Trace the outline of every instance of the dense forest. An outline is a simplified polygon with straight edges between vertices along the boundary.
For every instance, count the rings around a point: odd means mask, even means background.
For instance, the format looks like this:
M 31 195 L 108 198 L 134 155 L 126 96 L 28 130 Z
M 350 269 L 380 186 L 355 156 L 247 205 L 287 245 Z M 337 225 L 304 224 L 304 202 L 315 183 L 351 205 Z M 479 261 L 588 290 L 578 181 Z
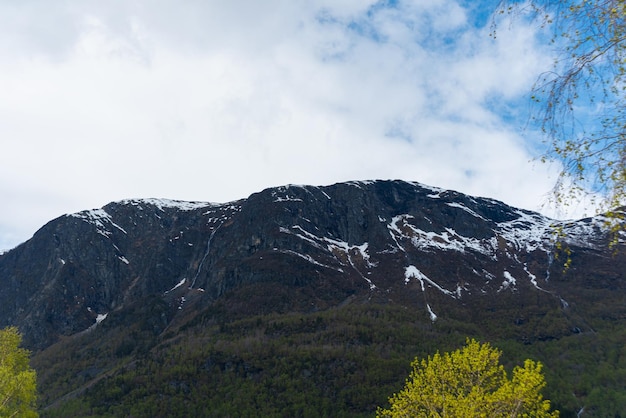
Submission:
M 485 328 L 443 318 L 433 323 L 402 306 L 373 303 L 356 303 L 324 311 L 301 314 L 272 314 L 216 321 L 221 316 L 219 304 L 199 315 L 182 327 L 157 334 L 154 322 L 148 320 L 133 327 L 115 327 L 115 320 L 91 333 L 66 340 L 52 348 L 45 357 L 35 356 L 33 361 L 40 378 L 42 417 L 84 416 L 89 417 L 131 416 L 136 417 L 239 416 L 292 417 L 355 416 L 372 417 L 377 406 L 386 406 L 387 398 L 402 387 L 414 358 L 461 347 L 468 336 L 488 341 L 503 351 L 502 360 L 508 371 L 529 357 L 544 363 L 547 386 L 543 394 L 564 417 L 573 417 L 583 410 L 583 416 L 620 417 L 626 409 L 626 394 L 622 388 L 626 377 L 626 330 L 621 322 L 608 322 L 600 318 L 591 325 L 595 331 L 575 333 L 560 338 L 528 341 L 520 340 L 508 323 L 491 323 Z M 156 315 L 167 308 L 156 300 L 148 308 Z M 554 328 L 563 326 L 558 315 L 552 315 Z M 79 353 L 70 358 L 69 352 Z

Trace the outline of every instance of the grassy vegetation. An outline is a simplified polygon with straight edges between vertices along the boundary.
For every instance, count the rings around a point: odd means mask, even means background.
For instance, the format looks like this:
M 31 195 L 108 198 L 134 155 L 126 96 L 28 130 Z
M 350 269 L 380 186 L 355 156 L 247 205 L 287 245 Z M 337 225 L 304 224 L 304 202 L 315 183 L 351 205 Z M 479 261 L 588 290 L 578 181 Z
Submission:
M 501 328 L 509 325 L 495 321 L 479 326 L 467 322 L 441 318 L 434 323 L 412 309 L 393 304 L 356 303 L 314 313 L 267 314 L 227 320 L 219 314 L 219 307 L 207 310 L 179 328 L 164 329 L 156 320 L 139 321 L 132 326 L 120 326 L 124 318 L 110 318 L 110 323 L 89 334 L 62 342 L 34 358 L 33 363 L 39 374 L 43 417 L 89 416 L 178 417 L 198 416 L 235 417 L 257 416 L 272 417 L 373 416 L 377 406 L 385 406 L 388 397 L 402 388 L 413 358 L 455 349 L 463 345 L 467 336 L 490 342 L 503 351 L 502 361 L 508 369 L 530 357 L 544 363 L 547 387 L 544 393 L 563 417 L 574 416 L 584 406 L 585 416 L 618 417 L 626 410 L 626 394 L 622 388 L 626 378 L 626 327 L 623 320 L 604 322 L 595 331 L 533 341 L 509 337 Z M 147 319 L 166 315 L 166 308 L 157 301 L 141 308 L 152 313 Z M 542 321 L 550 327 L 551 317 L 547 314 Z M 560 319 L 554 316 L 555 327 L 562 327 Z

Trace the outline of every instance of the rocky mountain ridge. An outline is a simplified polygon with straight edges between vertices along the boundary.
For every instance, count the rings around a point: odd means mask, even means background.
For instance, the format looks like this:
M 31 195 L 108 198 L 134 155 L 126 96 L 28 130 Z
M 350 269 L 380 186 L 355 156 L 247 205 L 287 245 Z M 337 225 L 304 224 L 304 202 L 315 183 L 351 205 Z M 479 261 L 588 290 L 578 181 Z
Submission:
M 362 297 L 410 305 L 434 321 L 448 311 L 450 304 L 464 307 L 465 316 L 477 306 L 485 313 L 504 303 L 532 299 L 534 304 L 582 305 L 580 287 L 623 290 L 624 256 L 611 256 L 607 244 L 606 218 L 598 217 L 569 222 L 557 222 L 536 213 L 507 206 L 501 202 L 403 181 L 367 181 L 342 183 L 324 187 L 290 185 L 267 189 L 246 199 L 224 204 L 149 199 L 127 200 L 57 218 L 40 229 L 31 240 L 0 256 L 0 326 L 15 324 L 22 328 L 29 346 L 43 349 L 62 337 L 82 332 L 106 320 L 107 316 L 155 296 L 167 302 L 171 309 L 163 319 L 163 327 L 189 310 L 205 307 L 238 290 L 251 289 L 245 301 L 231 303 L 233 312 L 305 311 L 321 310 Z M 572 271 L 563 275 L 563 256 L 557 261 L 556 231 L 560 231 L 564 246 L 572 251 Z M 582 323 L 572 323 L 572 330 L 584 327 Z M 263 289 L 268 283 L 273 290 L 269 295 Z

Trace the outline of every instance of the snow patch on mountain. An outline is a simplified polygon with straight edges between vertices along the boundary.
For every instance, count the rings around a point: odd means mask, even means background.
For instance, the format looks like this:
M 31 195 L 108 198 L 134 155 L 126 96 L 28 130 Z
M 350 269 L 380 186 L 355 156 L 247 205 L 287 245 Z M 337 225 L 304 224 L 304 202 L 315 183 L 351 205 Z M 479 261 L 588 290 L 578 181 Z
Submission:
M 495 236 L 486 240 L 462 236 L 452 229 L 448 228 L 441 232 L 428 232 L 418 228 L 409 221 L 415 217 L 406 214 L 394 217 L 387 227 L 396 242 L 400 239 L 409 240 L 413 246 L 423 251 L 428 251 L 433 252 L 438 250 L 447 251 L 455 251 L 463 253 L 467 251 L 474 251 L 495 258 L 497 243 Z
M 413 278 L 417 279 L 420 283 L 422 291 L 425 291 L 425 283 L 426 283 L 435 288 L 441 292 L 454 298 L 456 298 L 456 293 L 450 291 L 445 289 L 429 278 L 412 264 L 405 269 L 405 284 L 409 283 L 409 281 Z
M 431 321 L 434 322 L 436 321 L 438 317 L 437 316 L 433 311 L 429 304 L 427 304 L 427 309 L 430 316 Z
M 360 180 L 358 181 L 349 181 L 344 183 L 347 185 L 348 185 L 362 189 L 362 186 L 365 186 L 373 184 L 377 182 L 376 180 Z
M 109 313 L 104 313 L 106 314 L 98 314 L 96 318 L 96 324 L 100 324 L 101 322 L 107 318 L 108 314 Z
M 368 283 L 370 290 L 376 289 L 376 285 L 360 271 L 359 266 L 360 264 L 364 263 L 367 268 L 375 267 L 375 264 L 371 263 L 369 254 L 367 253 L 368 243 L 364 243 L 360 245 L 350 245 L 346 242 L 329 238 L 323 238 L 328 244 L 328 248 L 331 253 L 336 254 L 336 250 L 344 253 L 350 266 Z
M 538 250 L 551 251 L 553 244 L 553 234 L 555 221 L 539 214 L 515 209 L 514 213 L 519 216 L 514 220 L 498 223 L 497 228 L 497 232 L 509 243 L 513 245 L 515 249 L 525 251 L 529 253 Z
M 368 251 L 369 243 L 364 243 L 357 245 L 351 245 L 344 241 L 333 238 L 325 237 L 319 237 L 307 231 L 299 225 L 295 225 L 290 228 L 283 227 L 279 227 L 279 231 L 299 238 L 308 243 L 315 248 L 322 250 L 328 253 L 341 265 L 352 267 L 368 284 L 371 290 L 375 289 L 376 285 L 367 277 L 361 272 L 361 267 L 368 269 L 376 267 L 376 263 L 371 261 Z M 274 249 L 277 251 L 293 253 L 314 264 L 329 268 L 334 268 L 326 264 L 318 261 L 307 255 L 296 253 L 291 250 L 286 250 Z
M 480 215 L 466 206 L 456 202 L 449 202 L 445 204 L 450 207 L 458 208 L 465 211 L 475 217 L 480 219 L 484 221 L 487 221 L 484 217 Z
M 298 190 L 293 189 L 299 189 L 310 195 L 314 199 L 319 199 L 314 192 L 319 193 L 327 200 L 331 200 L 331 198 L 321 187 L 312 186 L 289 184 L 290 185 L 280 186 L 272 189 L 271 193 L 274 203 L 285 202 L 302 202 L 305 200 L 295 195 L 302 193 Z
M 113 226 L 125 234 L 127 233 L 122 227 L 115 223 L 110 215 L 103 209 L 92 209 L 68 215 L 82 220 L 95 226 L 98 233 L 108 238 L 110 237 L 111 231 L 107 227 L 107 225 Z
M 504 279 L 501 286 L 498 291 L 499 292 L 509 289 L 515 290 L 515 288 L 517 281 L 508 271 L 504 271 L 503 273 Z
M 145 198 L 141 199 L 131 199 L 123 200 L 119 203 L 126 205 L 130 205 L 140 207 L 143 205 L 155 206 L 161 211 L 168 209 L 175 209 L 183 211 L 189 211 L 214 206 L 219 206 L 219 204 L 206 202 L 185 201 L 155 198 Z
M 620 223 L 623 227 L 624 220 L 620 219 L 619 216 L 615 217 L 603 215 L 599 215 L 594 217 L 573 221 L 564 221 L 557 224 L 557 228 L 554 233 L 557 238 L 570 245 L 575 245 L 597 249 L 606 244 L 601 241 L 596 243 L 597 238 L 602 237 L 609 233 L 615 227 L 619 228 Z M 623 229 L 617 233 L 618 241 L 624 242 L 625 233 Z
M 164 292 L 166 293 L 165 294 L 169 293 L 184 285 L 187 280 L 186 278 L 183 278 L 173 287 L 169 290 Z
M 274 250 L 280 253 L 289 254 L 294 255 L 303 259 L 315 265 L 325 268 L 334 270 L 339 272 L 343 272 L 343 269 L 325 264 L 318 261 L 313 258 L 312 256 L 299 253 L 295 251 L 291 250 L 282 250 L 275 248 Z
M 108 313 L 103 313 L 105 314 L 96 314 L 95 322 L 90 326 L 86 329 L 81 332 L 78 333 L 79 335 L 91 332 L 96 329 L 97 326 L 108 317 Z M 91 314 L 95 313 L 94 312 L 91 307 L 87 307 L 87 311 Z

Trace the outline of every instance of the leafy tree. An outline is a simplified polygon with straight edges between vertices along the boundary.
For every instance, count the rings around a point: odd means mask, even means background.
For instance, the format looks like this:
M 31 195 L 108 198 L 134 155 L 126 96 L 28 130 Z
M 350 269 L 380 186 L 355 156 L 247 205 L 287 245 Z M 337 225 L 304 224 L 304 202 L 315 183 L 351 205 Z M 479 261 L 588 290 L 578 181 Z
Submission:
M 35 410 L 36 392 L 36 374 L 29 364 L 29 351 L 19 347 L 22 339 L 21 335 L 15 327 L 8 327 L 0 331 L 0 417 L 37 417 L 38 415 Z
M 437 354 L 424 360 L 415 359 L 412 365 L 413 370 L 406 382 L 404 389 L 389 399 L 391 405 L 389 409 L 378 408 L 377 417 L 529 417 L 558 417 L 558 411 L 550 412 L 550 402 L 543 399 L 540 391 L 546 385 L 541 371 L 542 365 L 531 360 L 526 360 L 523 367 L 516 366 L 509 381 L 503 366 L 499 364 L 501 352 L 487 343 L 483 344 L 468 339 L 465 347 L 451 353 Z
M 602 210 L 613 209 L 626 203 L 626 0 L 503 0 L 498 9 L 501 14 L 508 14 L 537 20 L 548 30 L 555 53 L 553 68 L 540 76 L 534 86 L 532 98 L 536 105 L 534 117 L 546 136 L 546 141 L 549 146 L 543 160 L 557 160 L 563 162 L 563 168 L 554 190 L 557 203 L 566 205 L 576 201 L 590 190 L 603 197 L 598 202 Z

